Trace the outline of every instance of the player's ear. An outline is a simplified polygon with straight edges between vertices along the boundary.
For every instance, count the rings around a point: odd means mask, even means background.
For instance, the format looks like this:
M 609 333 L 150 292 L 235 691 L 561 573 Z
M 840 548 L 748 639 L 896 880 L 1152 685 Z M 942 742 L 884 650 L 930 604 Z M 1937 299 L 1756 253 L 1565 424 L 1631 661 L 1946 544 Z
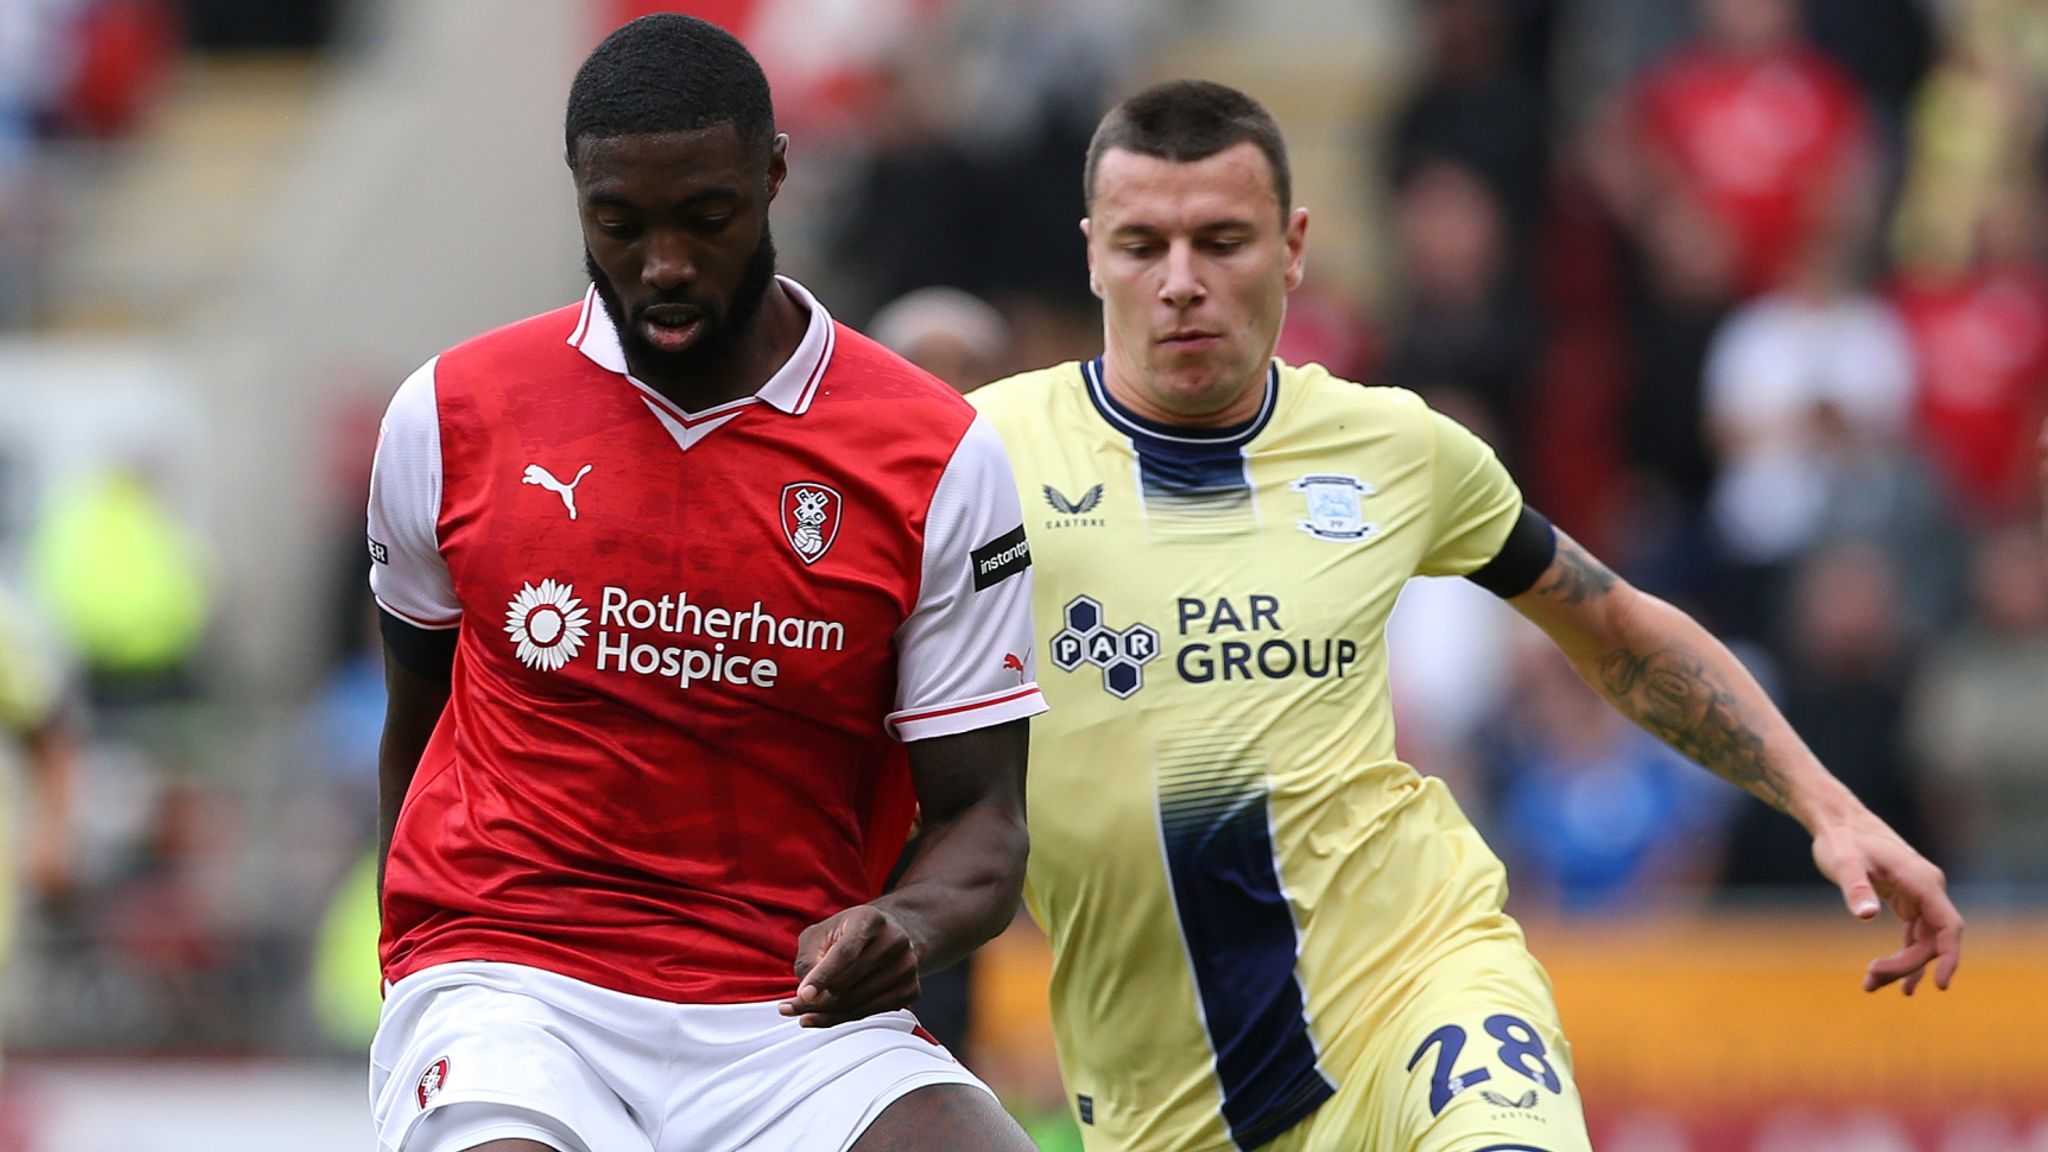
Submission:
M 1089 286 L 1092 294 L 1098 298 L 1102 297 L 1103 293 L 1095 272 L 1095 253 L 1091 243 L 1087 242 L 1092 239 L 1091 219 L 1084 217 L 1079 222 L 1080 230 L 1084 238 L 1084 247 L 1089 273 Z
M 768 198 L 772 201 L 779 192 L 780 187 L 787 175 L 787 147 L 790 139 L 786 133 L 778 133 L 772 142 L 767 167 L 767 178 Z
M 1286 290 L 1291 292 L 1299 287 L 1305 278 L 1305 236 L 1309 220 L 1308 210 L 1304 207 L 1297 207 L 1289 215 L 1283 233 L 1283 240 L 1287 253 L 1284 280 Z

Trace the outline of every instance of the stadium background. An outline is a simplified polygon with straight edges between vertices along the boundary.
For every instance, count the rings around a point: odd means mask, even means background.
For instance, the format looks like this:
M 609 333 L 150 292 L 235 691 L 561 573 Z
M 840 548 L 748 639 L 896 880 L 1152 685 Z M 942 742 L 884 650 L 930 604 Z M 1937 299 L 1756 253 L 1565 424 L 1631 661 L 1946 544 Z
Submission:
M 1452 786 L 1511 865 L 1516 909 L 1555 979 L 1599 1147 L 1617 1152 L 2045 1152 L 2048 1102 L 2036 1056 L 2048 1027 L 2048 589 L 2030 443 L 2048 403 L 2048 297 L 2041 190 L 2048 9 L 2019 0 L 722 0 L 679 6 L 733 27 L 759 52 L 775 85 L 794 172 L 775 214 L 782 264 L 856 324 L 913 288 L 951 284 L 993 304 L 1002 329 L 940 307 L 896 312 L 905 339 L 952 326 L 986 371 L 1046 363 L 1098 347 L 1075 228 L 1082 143 L 1106 103 L 1145 80 L 1192 73 L 1240 84 L 1269 103 L 1287 129 L 1311 232 L 1310 288 L 1295 297 L 1282 354 L 1422 391 L 1493 439 L 1541 507 L 1636 581 L 1691 608 L 1734 639 L 1827 761 L 1947 869 L 1971 924 L 1965 969 L 1948 995 L 1864 997 L 1855 981 L 1893 933 L 1853 926 L 1812 878 L 1795 830 L 1611 721 L 1509 614 L 1457 581 L 1416 585 L 1393 628 L 1404 753 Z M 360 1052 L 375 981 L 361 943 L 380 692 L 367 626 L 359 523 L 377 414 L 396 383 L 427 355 L 477 330 L 575 298 L 582 276 L 558 126 L 569 74 L 604 30 L 655 5 L 621 0 L 0 0 L 0 573 L 11 591 L 0 680 L 46 662 L 66 669 L 78 755 L 69 889 L 20 893 L 15 955 L 5 970 L 0 1150 L 366 1148 Z M 1052 1148 L 1070 1144 L 1043 1021 L 1044 944 L 1021 924 L 978 964 L 972 1060 Z

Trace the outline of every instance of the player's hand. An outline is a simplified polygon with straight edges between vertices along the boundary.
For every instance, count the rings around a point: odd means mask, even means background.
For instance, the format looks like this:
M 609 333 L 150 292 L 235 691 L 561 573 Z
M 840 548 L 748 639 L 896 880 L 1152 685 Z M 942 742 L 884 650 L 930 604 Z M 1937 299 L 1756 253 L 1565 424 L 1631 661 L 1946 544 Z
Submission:
M 865 904 L 852 907 L 803 931 L 799 939 L 795 970 L 800 982 L 796 995 L 779 1006 L 782 1016 L 797 1016 L 804 1027 L 826 1027 L 909 1006 L 919 995 L 918 952 L 908 932 L 883 910 Z
M 1902 948 L 1869 964 L 1862 986 L 1868 992 L 1899 981 L 1905 995 L 1912 995 L 1933 962 L 1935 987 L 1946 991 L 1960 962 L 1963 919 L 1946 892 L 1944 874 L 1865 808 L 1819 829 L 1814 837 L 1813 856 L 1821 871 L 1839 886 L 1850 912 L 1864 921 L 1876 917 L 1882 904 L 1888 904 L 1905 926 Z

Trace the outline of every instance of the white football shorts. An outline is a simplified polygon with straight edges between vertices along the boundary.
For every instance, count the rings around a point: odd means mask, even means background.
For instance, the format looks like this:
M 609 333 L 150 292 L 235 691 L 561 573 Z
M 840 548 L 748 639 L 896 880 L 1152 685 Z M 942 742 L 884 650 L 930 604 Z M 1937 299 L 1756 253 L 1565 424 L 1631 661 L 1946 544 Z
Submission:
M 917 1088 L 950 1082 L 988 1089 L 924 1032 L 909 1011 L 897 1011 L 826 1029 L 803 1028 L 779 1013 L 776 1002 L 686 1006 L 620 993 L 531 967 L 503 963 L 465 962 L 429 967 L 390 988 L 371 1050 L 370 1096 L 382 1152 L 458 1152 L 495 1139 L 524 1138 L 567 1152 L 843 1152 L 890 1103 Z

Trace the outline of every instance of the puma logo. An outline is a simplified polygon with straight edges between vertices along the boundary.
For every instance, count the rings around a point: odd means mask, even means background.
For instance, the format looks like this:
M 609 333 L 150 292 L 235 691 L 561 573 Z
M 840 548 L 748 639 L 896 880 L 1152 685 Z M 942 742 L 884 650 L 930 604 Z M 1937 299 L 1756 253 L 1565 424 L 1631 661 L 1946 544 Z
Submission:
M 578 514 L 573 490 L 592 469 L 592 465 L 586 464 L 576 474 L 575 479 L 564 485 L 547 470 L 538 464 L 529 464 L 522 475 L 522 483 L 541 486 L 560 495 L 571 521 L 577 519 Z

